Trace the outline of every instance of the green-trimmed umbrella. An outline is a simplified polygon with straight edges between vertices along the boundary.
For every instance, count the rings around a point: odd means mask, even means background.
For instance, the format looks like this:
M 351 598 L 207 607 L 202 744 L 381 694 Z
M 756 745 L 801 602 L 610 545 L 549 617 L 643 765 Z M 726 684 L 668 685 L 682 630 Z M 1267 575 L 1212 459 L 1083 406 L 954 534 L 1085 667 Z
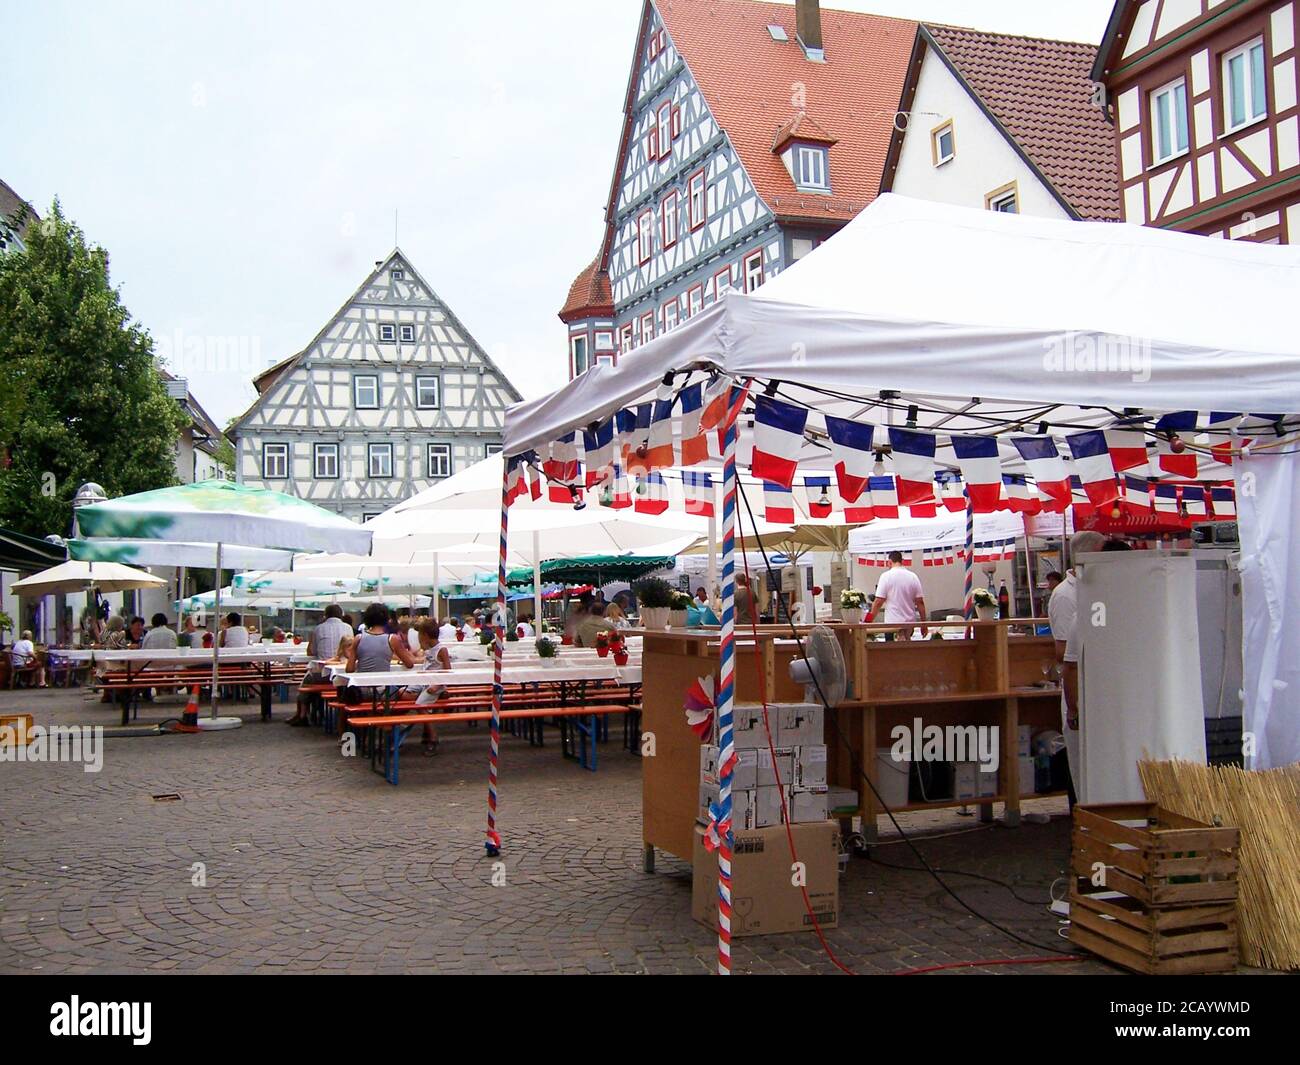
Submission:
M 106 538 L 93 540 L 73 539 L 68 541 L 68 553 L 71 558 L 85 561 L 133 563 L 147 557 L 151 565 L 187 568 L 209 568 L 213 562 L 213 543 L 189 543 L 139 539 L 124 539 Z M 279 549 L 242 547 L 223 545 L 223 565 L 225 569 L 244 570 L 276 570 L 292 565 L 295 552 Z
M 540 570 L 544 582 L 575 584 L 585 583 L 601 584 L 613 579 L 631 581 L 661 569 L 670 568 L 676 564 L 676 556 L 595 555 L 563 559 L 551 559 L 541 563 Z M 513 570 L 506 576 L 509 584 L 533 584 L 533 571 L 530 567 Z

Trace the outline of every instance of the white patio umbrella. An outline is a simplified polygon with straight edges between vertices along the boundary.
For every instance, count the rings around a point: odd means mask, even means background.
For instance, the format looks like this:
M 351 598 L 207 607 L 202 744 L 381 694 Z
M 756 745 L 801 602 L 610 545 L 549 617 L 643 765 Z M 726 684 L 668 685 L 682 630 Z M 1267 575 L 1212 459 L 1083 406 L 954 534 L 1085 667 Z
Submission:
M 37 597 L 53 594 L 82 592 L 95 589 L 105 593 L 167 585 L 167 581 L 141 570 L 112 562 L 93 562 L 70 560 L 13 583 L 10 587 L 17 595 Z
M 265 489 L 219 480 L 213 480 L 136 494 L 81 508 L 78 513 L 79 527 L 84 539 L 153 541 L 158 553 L 152 557 L 143 543 L 137 546 L 139 560 L 152 562 L 155 557 L 175 557 L 180 545 L 204 544 L 217 574 L 228 563 L 222 555 L 228 545 L 244 548 L 269 548 L 284 551 L 327 551 L 364 554 L 370 550 L 371 532 L 341 516 L 295 497 Z M 213 640 L 211 716 L 203 728 L 232 728 L 240 725 L 240 718 L 217 718 L 219 641 Z M 214 596 L 214 611 L 220 615 L 220 588 Z

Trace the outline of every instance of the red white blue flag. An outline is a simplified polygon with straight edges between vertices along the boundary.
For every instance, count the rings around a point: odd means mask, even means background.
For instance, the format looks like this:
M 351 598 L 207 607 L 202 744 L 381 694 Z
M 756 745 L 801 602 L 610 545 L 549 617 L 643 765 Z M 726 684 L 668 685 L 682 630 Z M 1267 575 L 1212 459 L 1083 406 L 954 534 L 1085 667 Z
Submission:
M 715 502 L 714 483 L 712 477 L 709 473 L 687 471 L 682 473 L 685 498 L 685 509 L 688 514 L 709 517 L 715 515 Z
M 873 471 L 874 455 L 872 446 L 874 426 L 828 416 L 826 422 L 837 481 L 842 500 L 850 504 L 856 503 L 867 489 Z
M 888 431 L 894 468 L 897 480 L 898 503 L 907 506 L 920 505 L 933 507 L 935 501 L 936 441 L 934 434 L 905 428 L 890 427 Z
M 1105 432 L 1101 430 L 1093 430 L 1070 435 L 1065 439 L 1074 460 L 1074 465 L 1091 505 L 1100 508 L 1107 507 L 1118 498 L 1119 490 Z
M 756 478 L 788 488 L 792 487 L 804 438 L 804 432 L 808 415 L 808 410 L 765 396 L 758 396 L 755 401 L 754 441 L 751 470 Z
M 601 483 L 609 476 L 609 472 L 615 460 L 615 423 L 612 417 L 594 427 L 583 431 L 584 443 L 584 456 L 586 464 L 586 486 L 590 488 Z
M 1010 440 L 1019 453 L 1045 502 L 1049 511 L 1062 512 L 1071 504 L 1071 491 L 1069 474 L 1061 457 L 1055 440 L 1048 436 L 1014 436 Z
M 816 519 L 826 519 L 832 516 L 834 509 L 834 504 L 830 491 L 831 481 L 829 477 L 817 477 L 805 476 L 804 483 L 807 496 L 809 517 Z
M 890 476 L 870 477 L 869 485 L 874 516 L 881 519 L 893 519 L 899 517 L 899 508 L 897 490 L 894 478 Z
M 1002 492 L 1002 475 L 997 442 L 994 437 L 954 435 L 952 439 L 952 444 L 970 500 L 973 511 L 977 513 L 992 513 L 999 508 Z
M 1197 431 L 1198 414 L 1194 411 L 1168 414 L 1158 420 L 1155 427 L 1157 443 L 1157 465 L 1162 474 L 1194 480 L 1199 476 L 1199 463 L 1197 454 L 1185 448 L 1183 434 L 1192 435 Z
M 1134 476 L 1148 476 L 1148 458 L 1145 433 L 1139 430 L 1125 429 L 1106 429 L 1104 431 L 1115 474 L 1130 473 Z
M 1212 508 L 1212 516 L 1214 520 L 1235 520 L 1237 516 L 1234 487 L 1228 485 L 1210 488 L 1210 504 Z
M 708 435 L 701 427 L 701 419 L 703 412 L 703 383 L 695 383 L 684 388 L 679 395 L 681 417 L 680 446 L 681 465 L 685 467 L 697 465 L 709 459 Z
M 666 484 L 661 474 L 657 472 L 650 472 L 640 479 L 634 508 L 637 513 L 656 515 L 662 514 L 667 511 L 670 502 Z
M 770 524 L 787 525 L 793 525 L 795 521 L 793 494 L 790 487 L 771 482 L 764 482 L 765 518 Z

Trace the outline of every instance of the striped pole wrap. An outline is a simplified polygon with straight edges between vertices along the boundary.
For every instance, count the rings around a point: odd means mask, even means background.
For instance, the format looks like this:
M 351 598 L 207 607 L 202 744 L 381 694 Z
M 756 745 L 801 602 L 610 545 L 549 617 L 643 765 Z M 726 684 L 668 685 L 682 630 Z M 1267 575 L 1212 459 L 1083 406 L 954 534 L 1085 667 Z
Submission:
M 731 974 L 732 856 L 734 838 L 731 825 L 734 751 L 733 716 L 735 689 L 735 539 L 737 492 L 736 452 L 737 448 L 737 429 L 734 415 L 729 417 L 724 432 L 724 456 L 722 546 L 722 612 L 720 638 L 719 693 L 717 703 L 720 755 L 719 809 L 721 826 L 726 830 L 718 847 L 718 975 Z
M 498 804 L 498 778 L 500 739 L 500 716 L 503 704 L 503 682 L 502 677 L 506 616 L 507 576 L 507 544 L 510 497 L 510 464 L 507 460 L 503 465 L 503 475 L 498 570 L 497 615 L 494 619 L 494 647 L 492 712 L 490 723 L 490 745 L 488 799 L 488 817 L 485 846 L 488 857 L 495 857 L 500 854 L 501 840 L 496 824 Z
M 974 511 L 969 491 L 966 491 L 966 521 L 965 544 L 964 601 L 964 610 L 965 620 L 970 621 L 975 617 L 975 610 L 973 594 L 974 552 Z

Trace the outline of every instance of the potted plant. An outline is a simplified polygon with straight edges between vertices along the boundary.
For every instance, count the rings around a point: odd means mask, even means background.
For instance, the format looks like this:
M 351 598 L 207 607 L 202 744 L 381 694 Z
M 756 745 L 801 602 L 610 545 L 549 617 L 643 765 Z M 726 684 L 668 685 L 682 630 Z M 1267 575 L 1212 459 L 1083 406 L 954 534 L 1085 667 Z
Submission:
M 977 619 L 982 620 L 995 620 L 997 616 L 997 600 L 992 592 L 984 588 L 974 589 L 973 598 Z
M 683 628 L 688 625 L 688 613 L 695 600 L 689 595 L 680 591 L 672 591 L 671 596 L 671 602 L 669 620 L 670 627 Z
M 505 638 L 507 642 L 518 642 L 520 638 L 518 628 L 507 633 Z
M 537 639 L 535 645 L 536 653 L 544 666 L 554 666 L 557 662 L 557 648 L 553 640 L 544 636 Z
M 495 633 L 491 628 L 485 627 L 479 631 L 479 641 L 482 646 L 490 646 L 494 644 L 495 638 Z
M 610 633 L 602 631 L 597 634 L 595 649 L 598 657 L 605 658 L 609 655 L 610 649 Z
M 614 658 L 616 665 L 622 666 L 627 664 L 628 660 L 628 653 L 624 637 L 622 633 L 618 631 L 613 631 L 608 634 L 609 648 Z
M 861 624 L 864 611 L 867 601 L 867 595 L 859 589 L 847 588 L 840 592 L 841 620 L 847 624 Z
M 673 606 L 673 597 L 674 591 L 667 581 L 661 578 L 649 577 L 635 583 L 631 587 L 638 600 L 642 627 L 648 630 L 661 630 L 668 627 Z

